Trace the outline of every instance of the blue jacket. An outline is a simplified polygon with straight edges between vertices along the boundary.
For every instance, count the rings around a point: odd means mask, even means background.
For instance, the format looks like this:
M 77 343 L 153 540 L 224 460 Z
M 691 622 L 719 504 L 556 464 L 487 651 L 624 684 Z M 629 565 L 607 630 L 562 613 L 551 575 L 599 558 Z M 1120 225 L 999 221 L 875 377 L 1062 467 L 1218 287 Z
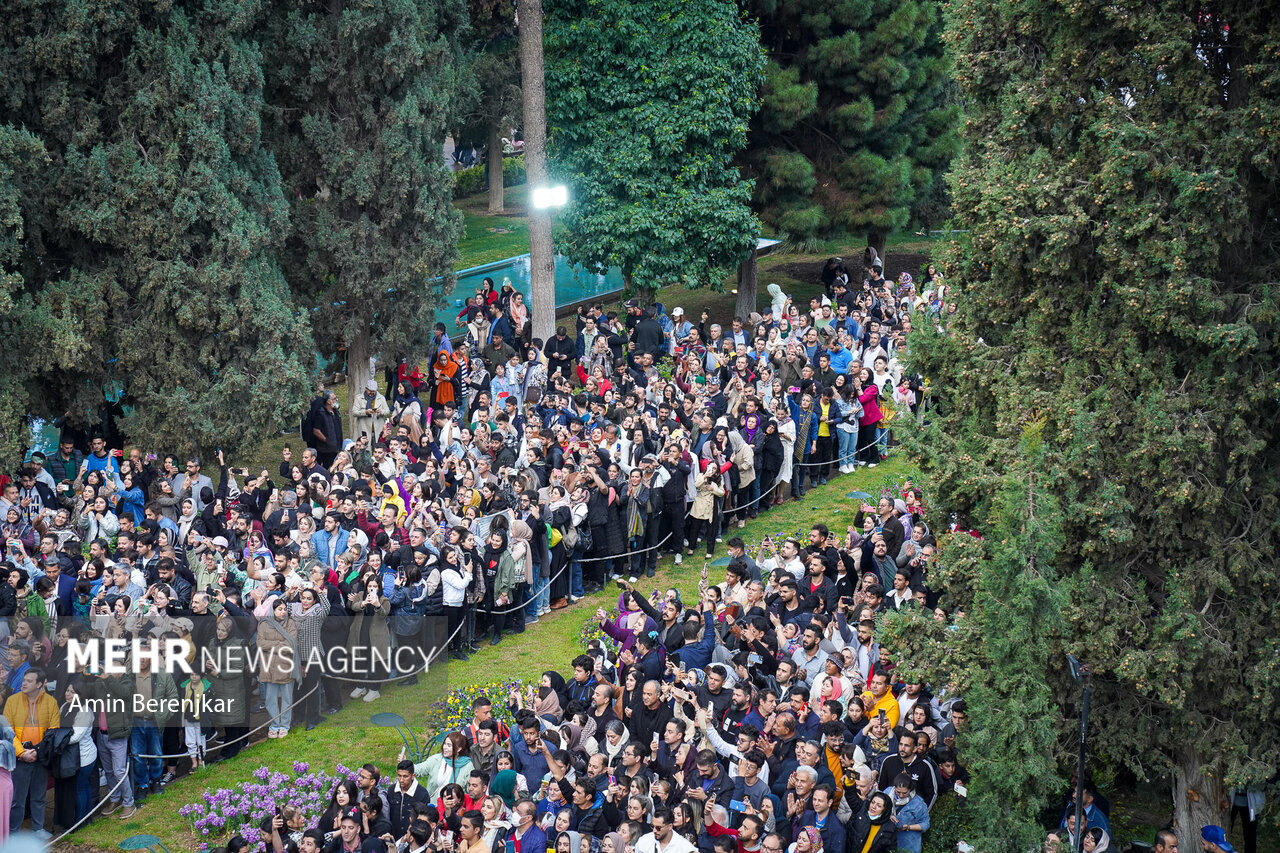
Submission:
M 849 350 L 841 345 L 840 351 L 829 350 L 831 368 L 838 374 L 846 374 L 852 361 L 852 356 Z
M 799 431 L 803 412 L 799 403 L 792 396 L 788 394 L 787 401 L 791 416 L 797 427 L 797 433 L 796 440 L 797 444 L 803 444 L 805 456 L 809 454 L 809 446 L 817 439 L 820 418 L 812 406 L 809 411 L 813 416 L 811 425 L 807 435 L 801 435 Z
M 349 532 L 340 526 L 335 533 L 330 534 L 326 529 L 322 528 L 314 533 L 311 539 L 318 560 L 322 565 L 330 566 L 335 564 L 336 556 L 346 552 Z
M 705 629 L 702 637 L 697 643 L 684 645 L 679 649 L 681 662 L 685 669 L 703 669 L 711 663 L 716 644 L 717 636 L 712 611 L 704 611 L 703 616 Z
M 545 757 L 541 750 L 535 753 L 530 750 L 523 738 L 513 733 L 511 740 L 511 751 L 514 770 L 523 776 L 530 791 L 536 791 L 544 778 L 549 772 L 549 767 Z
M 905 850 L 911 853 L 921 853 L 923 831 L 928 829 L 930 825 L 929 812 L 923 800 L 917 795 L 913 795 L 907 804 L 896 809 L 897 825 L 897 844 L 899 850 Z M 921 831 L 907 831 L 902 828 L 908 825 L 922 827 Z
M 545 853 L 547 846 L 547 839 L 545 834 L 535 822 L 522 837 L 517 837 L 514 829 L 507 836 L 507 841 L 515 841 L 517 848 L 517 853 Z
M 811 826 L 819 829 L 824 851 L 843 851 L 845 847 L 845 841 L 846 835 L 845 828 L 838 819 L 834 810 L 829 811 L 826 819 L 821 827 L 818 827 L 815 811 L 811 809 L 804 812 L 800 819 L 793 823 L 793 842 L 801 827 Z

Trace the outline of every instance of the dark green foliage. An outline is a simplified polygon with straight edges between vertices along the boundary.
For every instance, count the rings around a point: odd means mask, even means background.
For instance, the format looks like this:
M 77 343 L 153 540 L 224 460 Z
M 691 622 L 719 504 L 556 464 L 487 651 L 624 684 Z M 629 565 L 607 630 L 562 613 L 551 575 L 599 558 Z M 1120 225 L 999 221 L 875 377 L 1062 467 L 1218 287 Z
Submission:
M 750 145 L 741 158 L 747 173 L 757 178 L 753 202 L 766 222 L 795 241 L 809 241 L 834 231 L 883 235 L 925 215 L 937 217 L 941 177 L 958 148 L 959 111 L 948 94 L 949 68 L 940 40 L 939 4 L 931 0 L 753 0 L 747 5 L 760 22 L 762 43 L 769 57 L 760 113 L 753 122 Z
M 595 268 L 616 267 L 638 288 L 649 289 L 680 280 L 695 286 L 718 283 L 752 249 L 760 227 L 748 206 L 752 185 L 741 179 L 732 159 L 746 143 L 747 122 L 756 109 L 763 62 L 755 25 L 742 19 L 735 4 L 726 0 L 692 3 L 667 0 L 640 4 L 613 0 L 547 0 L 546 69 L 552 176 L 570 186 L 570 202 L 559 219 L 565 232 L 556 244 L 572 261 Z
M 956 853 L 958 842 L 962 840 L 972 844 L 972 820 L 968 806 L 953 795 L 944 795 L 938 799 L 930 813 L 930 828 L 923 838 L 922 853 Z
M 20 335 L 31 334 L 33 340 L 50 334 L 51 330 L 39 315 L 35 301 L 25 293 L 20 266 L 25 230 L 21 199 L 24 186 L 33 184 L 44 152 L 40 141 L 30 133 L 7 126 L 0 126 L 0 332 L 6 340 L 14 340 Z M 33 347 L 7 346 L 0 350 L 0 453 L 9 458 L 20 452 L 29 397 L 26 385 L 41 369 L 39 349 Z
M 348 346 L 351 372 L 366 355 L 423 354 L 441 289 L 450 287 L 462 219 L 450 204 L 452 181 L 443 163 L 440 145 L 452 118 L 459 75 L 459 40 L 466 25 L 467 9 L 463 0 L 376 0 L 358 3 L 279 2 L 269 5 L 265 40 L 273 46 L 267 67 L 270 137 L 292 205 L 293 228 L 283 260 L 288 279 L 313 307 L 317 343 L 323 354 Z
M 1096 666 L 1092 756 L 1146 778 L 1172 779 L 1180 827 L 1213 821 L 1223 785 L 1268 779 L 1280 761 L 1280 684 L 1276 563 L 1280 513 L 1277 275 L 1280 270 L 1280 169 L 1275 130 L 1280 124 L 1280 19 L 1257 3 L 1218 3 L 1212 15 L 1177 5 L 960 1 L 949 6 L 948 37 L 967 104 L 966 149 L 950 183 L 959 227 L 971 229 L 941 259 L 962 310 L 945 334 L 923 329 L 912 338 L 912 366 L 926 374 L 943 399 L 919 445 L 938 505 L 959 511 L 988 536 L 944 551 L 950 588 L 977 628 L 958 632 L 943 657 L 949 672 L 970 681 L 973 753 L 985 764 L 973 789 L 1006 798 L 1017 790 L 1041 799 L 1043 759 L 1072 749 L 1079 688 L 1064 673 L 1066 651 Z M 974 805 L 983 837 L 1026 838 L 1028 812 Z M 1011 513 L 1013 494 L 1026 494 L 1025 511 Z M 1051 600 L 1058 618 L 1041 616 Z
M 1056 565 L 1062 546 L 1056 497 L 1044 490 L 1042 423 L 1027 423 L 1010 468 L 995 480 L 982 526 L 988 537 L 981 541 L 962 535 L 945 550 L 948 566 L 934 571 L 935 583 L 960 592 L 966 615 L 954 630 L 946 630 L 927 613 L 904 611 L 887 618 L 882 642 L 899 652 L 919 677 L 964 693 L 974 725 L 957 735 L 958 754 L 973 776 L 967 808 L 965 840 L 980 850 L 997 849 L 1024 850 L 1034 848 L 1038 832 L 1035 823 L 1044 802 L 1063 789 L 1053 753 L 1045 747 L 1053 741 L 1061 714 L 1043 674 L 1053 638 L 1060 635 L 1063 597 L 1056 585 Z M 931 836 L 960 832 L 959 824 L 931 829 Z
M 26 230 L 13 271 L 22 271 L 18 299 L 27 322 L 12 343 L 31 349 L 27 400 L 12 403 L 46 415 L 69 412 L 73 420 L 90 421 L 106 395 L 120 393 L 133 412 L 123 425 L 136 440 L 170 448 L 239 448 L 259 442 L 298 412 L 312 355 L 306 320 L 293 304 L 275 257 L 289 222 L 275 161 L 259 144 L 262 98 L 261 53 L 251 34 L 258 10 L 253 4 L 82 4 L 28 0 L 7 6 L 0 55 L 0 121 L 25 127 L 42 142 L 49 160 L 23 184 L 19 202 Z

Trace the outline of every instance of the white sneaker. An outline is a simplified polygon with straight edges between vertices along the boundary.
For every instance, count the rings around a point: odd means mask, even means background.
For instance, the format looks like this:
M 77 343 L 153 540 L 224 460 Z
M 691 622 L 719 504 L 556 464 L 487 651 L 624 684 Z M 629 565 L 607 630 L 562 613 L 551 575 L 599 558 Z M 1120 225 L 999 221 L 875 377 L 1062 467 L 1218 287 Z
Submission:
M 872 468 L 877 467 L 878 463 L 869 463 L 867 467 Z
M 359 698 L 365 695 L 369 691 L 365 688 L 361 687 L 357 687 L 350 692 L 350 697 L 354 699 Z
M 674 563 L 677 565 L 681 565 L 683 562 L 683 555 L 677 551 L 674 556 Z
M 373 702 L 380 698 L 380 692 L 377 690 L 371 690 L 363 694 L 363 702 Z
M 723 538 L 719 536 L 716 537 L 716 541 L 717 543 L 721 543 L 723 542 Z
M 638 581 L 638 577 L 634 575 L 633 575 L 629 577 L 628 582 L 631 584 L 636 584 Z

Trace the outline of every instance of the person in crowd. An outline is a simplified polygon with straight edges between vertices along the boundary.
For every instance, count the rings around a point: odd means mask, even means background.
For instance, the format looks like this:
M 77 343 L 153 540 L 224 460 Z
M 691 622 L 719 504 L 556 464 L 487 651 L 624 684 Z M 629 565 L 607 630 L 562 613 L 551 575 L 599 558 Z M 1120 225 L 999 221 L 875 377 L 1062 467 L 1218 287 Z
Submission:
M 400 694 L 446 657 L 465 661 L 485 635 L 492 644 L 618 579 L 625 583 L 617 615 L 597 614 L 613 647 L 597 644 L 571 661 L 552 662 L 534 691 L 476 700 L 471 721 L 439 736 L 433 755 L 396 757 L 394 779 L 366 764 L 351 790 L 339 785 L 320 819 L 267 824 L 278 849 L 485 851 L 596 853 L 709 849 L 806 853 L 918 849 L 930 806 L 960 778 L 961 723 L 895 683 L 890 653 L 873 641 L 878 613 L 936 597 L 922 538 L 936 551 L 919 495 L 856 512 L 846 538 L 817 527 L 808 540 L 751 545 L 723 531 L 885 455 L 881 409 L 904 377 L 902 323 L 872 316 L 879 293 L 849 299 L 850 283 L 838 275 L 829 284 L 839 302 L 806 315 L 778 290 L 768 312 L 714 322 L 633 302 L 622 317 L 590 304 L 545 342 L 531 339 L 529 313 L 513 289 L 488 290 L 465 317 L 467 337 L 452 343 L 439 329 L 423 371 L 403 359 L 382 388 L 373 380 L 352 401 L 358 433 L 345 441 L 336 393 L 319 392 L 301 426 L 302 449 L 282 451 L 278 484 L 260 466 L 204 468 L 196 456 L 147 454 L 74 440 L 16 467 L 0 533 L 5 537 L 0 630 L 8 649 L 6 717 L 17 734 L 11 763 L 0 746 L 0 801 L 7 768 L 13 781 L 10 827 L 43 814 L 44 780 L 27 756 L 57 723 L 58 705 L 44 691 L 46 666 L 57 672 L 71 730 L 84 728 L 71 698 L 178 697 L 178 714 L 108 712 L 92 720 L 94 756 L 77 740 L 82 767 L 103 767 L 85 781 L 98 815 L 133 816 L 141 800 L 181 773 L 302 727 L 313 731 L 348 698 L 373 702 Z M 190 638 L 197 672 L 71 675 L 59 666 L 64 628 L 91 638 Z M 730 559 L 723 585 L 704 577 L 696 596 L 637 587 L 663 554 L 712 556 L 726 536 Z M 55 787 L 60 823 L 83 817 L 80 780 Z M 945 782 L 929 752 L 949 736 Z M 904 587 L 884 597 L 900 565 Z M 900 703 L 923 710 L 900 721 Z M 149 757 L 165 754 L 163 774 Z

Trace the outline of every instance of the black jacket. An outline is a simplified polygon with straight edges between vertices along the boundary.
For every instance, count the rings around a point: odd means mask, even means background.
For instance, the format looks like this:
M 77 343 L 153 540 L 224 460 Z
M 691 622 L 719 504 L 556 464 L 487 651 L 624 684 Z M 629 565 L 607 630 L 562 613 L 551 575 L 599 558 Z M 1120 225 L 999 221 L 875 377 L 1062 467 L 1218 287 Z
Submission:
M 846 850 L 850 853 L 861 853 L 871 829 L 872 821 L 864 806 L 851 820 L 846 831 Z M 898 830 L 890 818 L 886 816 L 870 848 L 868 853 L 893 853 L 897 848 L 896 835 Z
M 893 785 L 894 780 L 899 773 L 906 773 L 916 782 L 916 792 L 931 810 L 937 797 L 939 784 L 939 775 L 936 767 L 926 758 L 917 756 L 909 766 L 905 766 L 900 757 L 895 752 L 884 758 L 879 773 L 877 787 L 883 790 Z
M 549 338 L 544 346 L 543 351 L 548 359 L 547 371 L 549 376 L 559 368 L 565 377 L 569 378 L 571 367 L 576 355 L 576 343 L 567 336 L 562 340 L 553 335 Z
M 647 316 L 636 323 L 632 335 L 632 339 L 636 351 L 651 354 L 656 361 L 666 354 L 665 337 L 659 323 L 651 317 Z
M 412 815 L 412 807 L 414 803 L 430 803 L 426 789 L 415 781 L 409 792 L 403 792 L 398 784 L 393 784 L 388 794 L 389 806 L 389 817 L 393 836 L 399 838 L 406 832 Z

